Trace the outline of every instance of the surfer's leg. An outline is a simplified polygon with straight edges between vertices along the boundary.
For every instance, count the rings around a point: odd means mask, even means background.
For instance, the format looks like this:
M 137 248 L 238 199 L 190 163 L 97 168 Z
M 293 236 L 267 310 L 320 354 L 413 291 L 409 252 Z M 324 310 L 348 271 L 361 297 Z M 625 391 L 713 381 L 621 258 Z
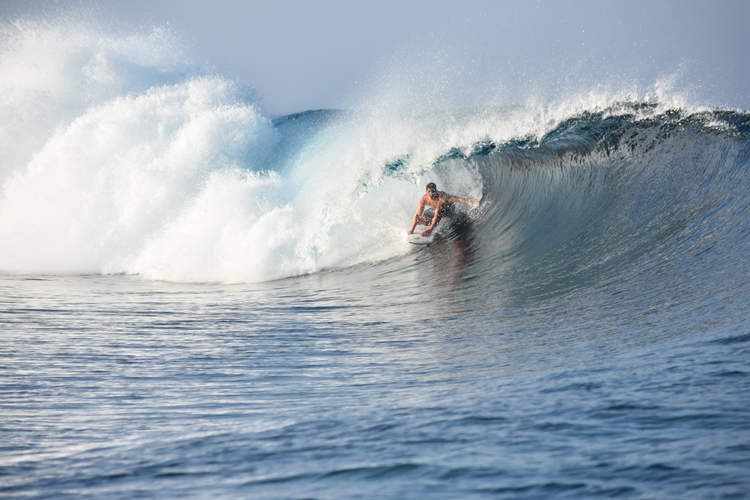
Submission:
M 455 213 L 455 205 L 451 202 L 444 202 L 441 206 L 438 216 L 439 218 L 446 217 L 452 217 Z
M 452 216 L 454 212 L 454 208 L 453 203 L 447 202 L 443 204 L 435 217 L 435 211 L 433 210 L 428 213 L 425 211 L 426 222 L 419 224 L 427 225 L 431 225 L 434 218 L 436 226 L 444 216 Z
M 432 222 L 434 214 L 434 209 L 429 209 L 425 210 L 422 214 L 417 217 L 417 221 L 418 225 L 424 225 L 429 226 Z
M 427 225 L 431 224 L 432 216 L 428 217 L 426 214 L 422 214 L 417 216 L 417 224 L 420 225 Z
M 435 220 L 435 225 L 437 225 L 443 217 L 452 215 L 453 206 L 449 203 L 444 203 L 438 211 Z M 433 210 L 429 215 L 429 220 L 426 225 L 432 224 L 435 212 Z
M 435 226 L 437 226 L 437 225 L 443 217 L 443 212 L 442 210 L 438 212 L 436 218 L 433 211 L 433 216 L 430 217 L 428 222 L 424 225 L 431 225 L 433 221 L 434 218 L 435 222 Z

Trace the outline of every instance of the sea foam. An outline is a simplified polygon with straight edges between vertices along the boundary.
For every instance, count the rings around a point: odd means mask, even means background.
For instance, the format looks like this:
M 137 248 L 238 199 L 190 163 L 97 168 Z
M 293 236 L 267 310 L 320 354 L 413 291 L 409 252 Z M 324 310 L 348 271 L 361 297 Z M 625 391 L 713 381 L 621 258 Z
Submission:
M 29 19 L 3 24 L 0 69 L 3 99 L 0 217 L 0 272 L 40 274 L 125 273 L 166 280 L 237 282 L 260 281 L 313 272 L 321 269 L 382 258 L 409 250 L 401 239 L 420 188 L 402 179 L 385 179 L 383 165 L 390 156 L 409 150 L 399 143 L 385 145 L 400 129 L 377 134 L 378 120 L 325 129 L 282 163 L 269 166 L 265 160 L 280 142 L 280 133 L 263 113 L 254 92 L 240 82 L 201 69 L 192 62 L 179 38 L 165 26 L 126 32 L 109 29 L 91 20 L 62 16 L 51 20 Z

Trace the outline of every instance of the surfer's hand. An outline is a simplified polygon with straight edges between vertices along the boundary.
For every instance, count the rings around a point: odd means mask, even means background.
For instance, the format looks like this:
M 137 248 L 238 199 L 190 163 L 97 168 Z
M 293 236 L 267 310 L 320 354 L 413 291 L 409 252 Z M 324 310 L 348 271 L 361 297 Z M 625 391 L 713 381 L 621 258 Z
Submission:
M 407 232 L 408 235 L 413 234 L 414 230 L 413 228 L 411 229 Z
M 420 235 L 424 237 L 425 237 L 429 236 L 432 230 L 430 229 L 426 229 L 428 230 L 423 231 Z
M 482 198 L 480 198 L 476 200 L 472 202 L 471 201 L 472 206 L 479 206 L 477 205 L 481 202 Z

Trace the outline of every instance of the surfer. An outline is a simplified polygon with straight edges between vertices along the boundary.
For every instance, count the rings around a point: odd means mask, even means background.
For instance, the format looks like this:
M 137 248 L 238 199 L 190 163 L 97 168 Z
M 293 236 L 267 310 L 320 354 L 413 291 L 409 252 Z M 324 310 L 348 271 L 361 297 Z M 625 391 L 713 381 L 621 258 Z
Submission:
M 426 194 L 420 199 L 418 209 L 415 215 L 412 228 L 406 234 L 412 234 L 417 225 L 430 225 L 427 229 L 421 232 L 421 236 L 429 236 L 439 221 L 446 215 L 451 215 L 454 211 L 454 203 L 470 204 L 477 207 L 482 198 L 474 201 L 454 196 L 444 192 L 438 191 L 435 183 L 429 182 L 426 187 Z M 428 208 L 433 208 L 428 213 Z

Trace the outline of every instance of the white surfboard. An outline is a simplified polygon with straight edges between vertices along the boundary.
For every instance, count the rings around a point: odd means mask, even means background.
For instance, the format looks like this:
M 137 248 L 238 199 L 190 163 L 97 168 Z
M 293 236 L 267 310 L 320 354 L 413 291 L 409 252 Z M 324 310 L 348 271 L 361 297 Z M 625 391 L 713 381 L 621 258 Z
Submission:
M 421 232 L 425 231 L 429 226 L 417 225 L 413 233 L 405 235 L 405 241 L 412 244 L 418 245 L 422 245 L 429 244 L 432 240 L 434 235 L 434 231 L 428 236 L 421 236 Z

